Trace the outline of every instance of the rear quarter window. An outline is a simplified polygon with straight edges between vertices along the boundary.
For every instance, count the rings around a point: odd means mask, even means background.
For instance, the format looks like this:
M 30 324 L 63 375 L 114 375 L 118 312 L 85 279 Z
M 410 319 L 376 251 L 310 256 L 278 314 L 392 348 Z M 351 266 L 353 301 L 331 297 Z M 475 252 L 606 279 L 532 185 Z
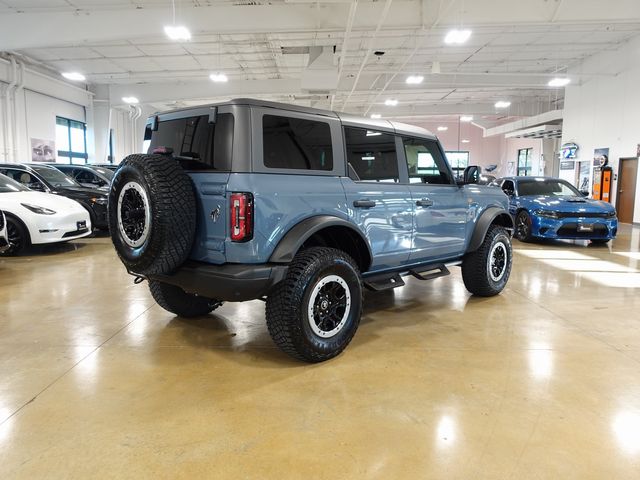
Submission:
M 325 122 L 271 115 L 263 115 L 263 157 L 265 167 L 276 169 L 310 170 L 333 171 L 333 154 L 330 125 Z

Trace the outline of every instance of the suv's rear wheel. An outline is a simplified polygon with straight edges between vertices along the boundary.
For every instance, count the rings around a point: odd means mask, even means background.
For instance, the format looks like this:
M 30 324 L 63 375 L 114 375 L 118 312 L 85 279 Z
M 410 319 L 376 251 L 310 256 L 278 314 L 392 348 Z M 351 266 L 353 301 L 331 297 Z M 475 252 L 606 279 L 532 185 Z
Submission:
M 335 357 L 346 348 L 358 328 L 362 307 L 362 288 L 359 271 L 352 258 L 343 252 L 334 248 L 313 247 L 301 252 L 295 257 L 288 270 L 287 276 L 267 299 L 266 318 L 270 335 L 278 347 L 295 358 L 309 362 L 320 362 Z
M 464 284 L 468 291 L 475 295 L 486 297 L 496 295 L 504 289 L 509 278 L 512 265 L 512 248 L 510 238 L 506 230 L 494 224 L 489 229 L 482 244 L 479 249 L 466 255 L 462 265 L 462 273 Z
M 196 224 L 196 198 L 191 180 L 175 160 L 165 156 L 137 154 L 127 157 L 116 172 L 109 194 L 109 227 L 113 243 L 118 254 L 124 264 L 129 270 L 143 275 L 162 274 L 170 273 L 181 265 L 187 259 L 194 240 Z
M 205 315 L 219 307 L 223 303 L 216 300 L 210 299 L 192 294 L 187 293 L 180 288 L 176 286 L 156 281 L 150 280 L 149 287 L 154 300 L 164 309 L 179 316 L 187 318 Z

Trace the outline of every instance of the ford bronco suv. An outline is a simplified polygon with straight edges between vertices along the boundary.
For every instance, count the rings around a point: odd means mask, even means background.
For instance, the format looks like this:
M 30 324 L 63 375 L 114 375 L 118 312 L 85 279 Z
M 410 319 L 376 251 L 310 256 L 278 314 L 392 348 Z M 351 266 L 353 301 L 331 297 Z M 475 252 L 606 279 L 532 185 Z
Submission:
M 505 287 L 511 271 L 513 221 L 508 212 L 508 197 L 499 189 L 476 185 L 478 167 L 467 168 L 464 181 L 456 180 L 436 137 L 424 129 L 383 120 L 376 120 L 303 107 L 248 99 L 239 99 L 215 105 L 180 110 L 150 116 L 144 131 L 149 153 L 127 156 L 115 174 L 109 196 L 109 219 L 112 241 L 127 270 L 139 280 L 148 279 L 153 298 L 162 308 L 184 317 L 206 315 L 226 301 L 266 300 L 266 324 L 275 343 L 285 352 L 307 362 L 320 362 L 336 356 L 349 344 L 360 322 L 364 288 L 376 291 L 404 286 L 403 275 L 425 280 L 448 274 L 450 265 L 461 265 L 465 287 L 479 297 L 496 295 Z

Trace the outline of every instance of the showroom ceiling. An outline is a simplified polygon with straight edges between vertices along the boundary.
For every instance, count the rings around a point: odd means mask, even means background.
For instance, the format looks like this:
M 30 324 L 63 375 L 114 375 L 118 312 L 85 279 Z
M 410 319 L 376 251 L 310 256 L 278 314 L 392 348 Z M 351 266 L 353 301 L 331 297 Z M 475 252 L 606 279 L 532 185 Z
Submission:
M 235 96 L 252 96 L 361 113 L 408 118 L 437 114 L 465 113 L 502 117 L 527 116 L 562 107 L 563 90 L 546 86 L 550 78 L 578 65 L 584 58 L 615 47 L 640 33 L 640 1 L 622 0 L 613 5 L 597 0 L 441 0 L 317 1 L 305 0 L 236 1 L 176 0 L 176 24 L 187 25 L 193 38 L 182 43 L 168 40 L 162 28 L 173 21 L 170 0 L 0 0 L 0 50 L 15 52 L 57 72 L 81 71 L 92 84 L 111 84 L 111 102 L 121 103 L 121 97 L 133 95 L 156 108 L 204 103 Z M 444 38 L 452 28 L 471 28 L 471 38 L 463 45 L 445 45 Z M 574 84 L 616 72 L 581 72 L 570 77 Z M 421 85 L 406 85 L 406 76 L 414 74 L 425 76 Z M 220 72 L 228 76 L 227 83 L 211 83 L 209 74 Z M 494 105 L 497 100 L 510 100 L 510 108 L 497 112 Z M 309 65 L 313 49 L 323 54 L 314 67 Z M 334 71 L 335 82 L 322 80 L 329 69 Z M 391 97 L 400 101 L 395 108 L 383 105 Z

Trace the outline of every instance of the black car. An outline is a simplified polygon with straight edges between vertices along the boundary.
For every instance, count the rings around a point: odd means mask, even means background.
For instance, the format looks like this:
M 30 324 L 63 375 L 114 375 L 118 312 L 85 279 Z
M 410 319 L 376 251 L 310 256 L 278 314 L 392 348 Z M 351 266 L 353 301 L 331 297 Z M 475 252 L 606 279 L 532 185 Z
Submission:
M 99 189 L 84 187 L 57 169 L 49 165 L 27 164 L 0 164 L 0 173 L 5 175 L 33 190 L 56 194 L 78 201 L 89 212 L 92 225 L 98 229 L 108 229 L 107 214 L 108 192 Z

